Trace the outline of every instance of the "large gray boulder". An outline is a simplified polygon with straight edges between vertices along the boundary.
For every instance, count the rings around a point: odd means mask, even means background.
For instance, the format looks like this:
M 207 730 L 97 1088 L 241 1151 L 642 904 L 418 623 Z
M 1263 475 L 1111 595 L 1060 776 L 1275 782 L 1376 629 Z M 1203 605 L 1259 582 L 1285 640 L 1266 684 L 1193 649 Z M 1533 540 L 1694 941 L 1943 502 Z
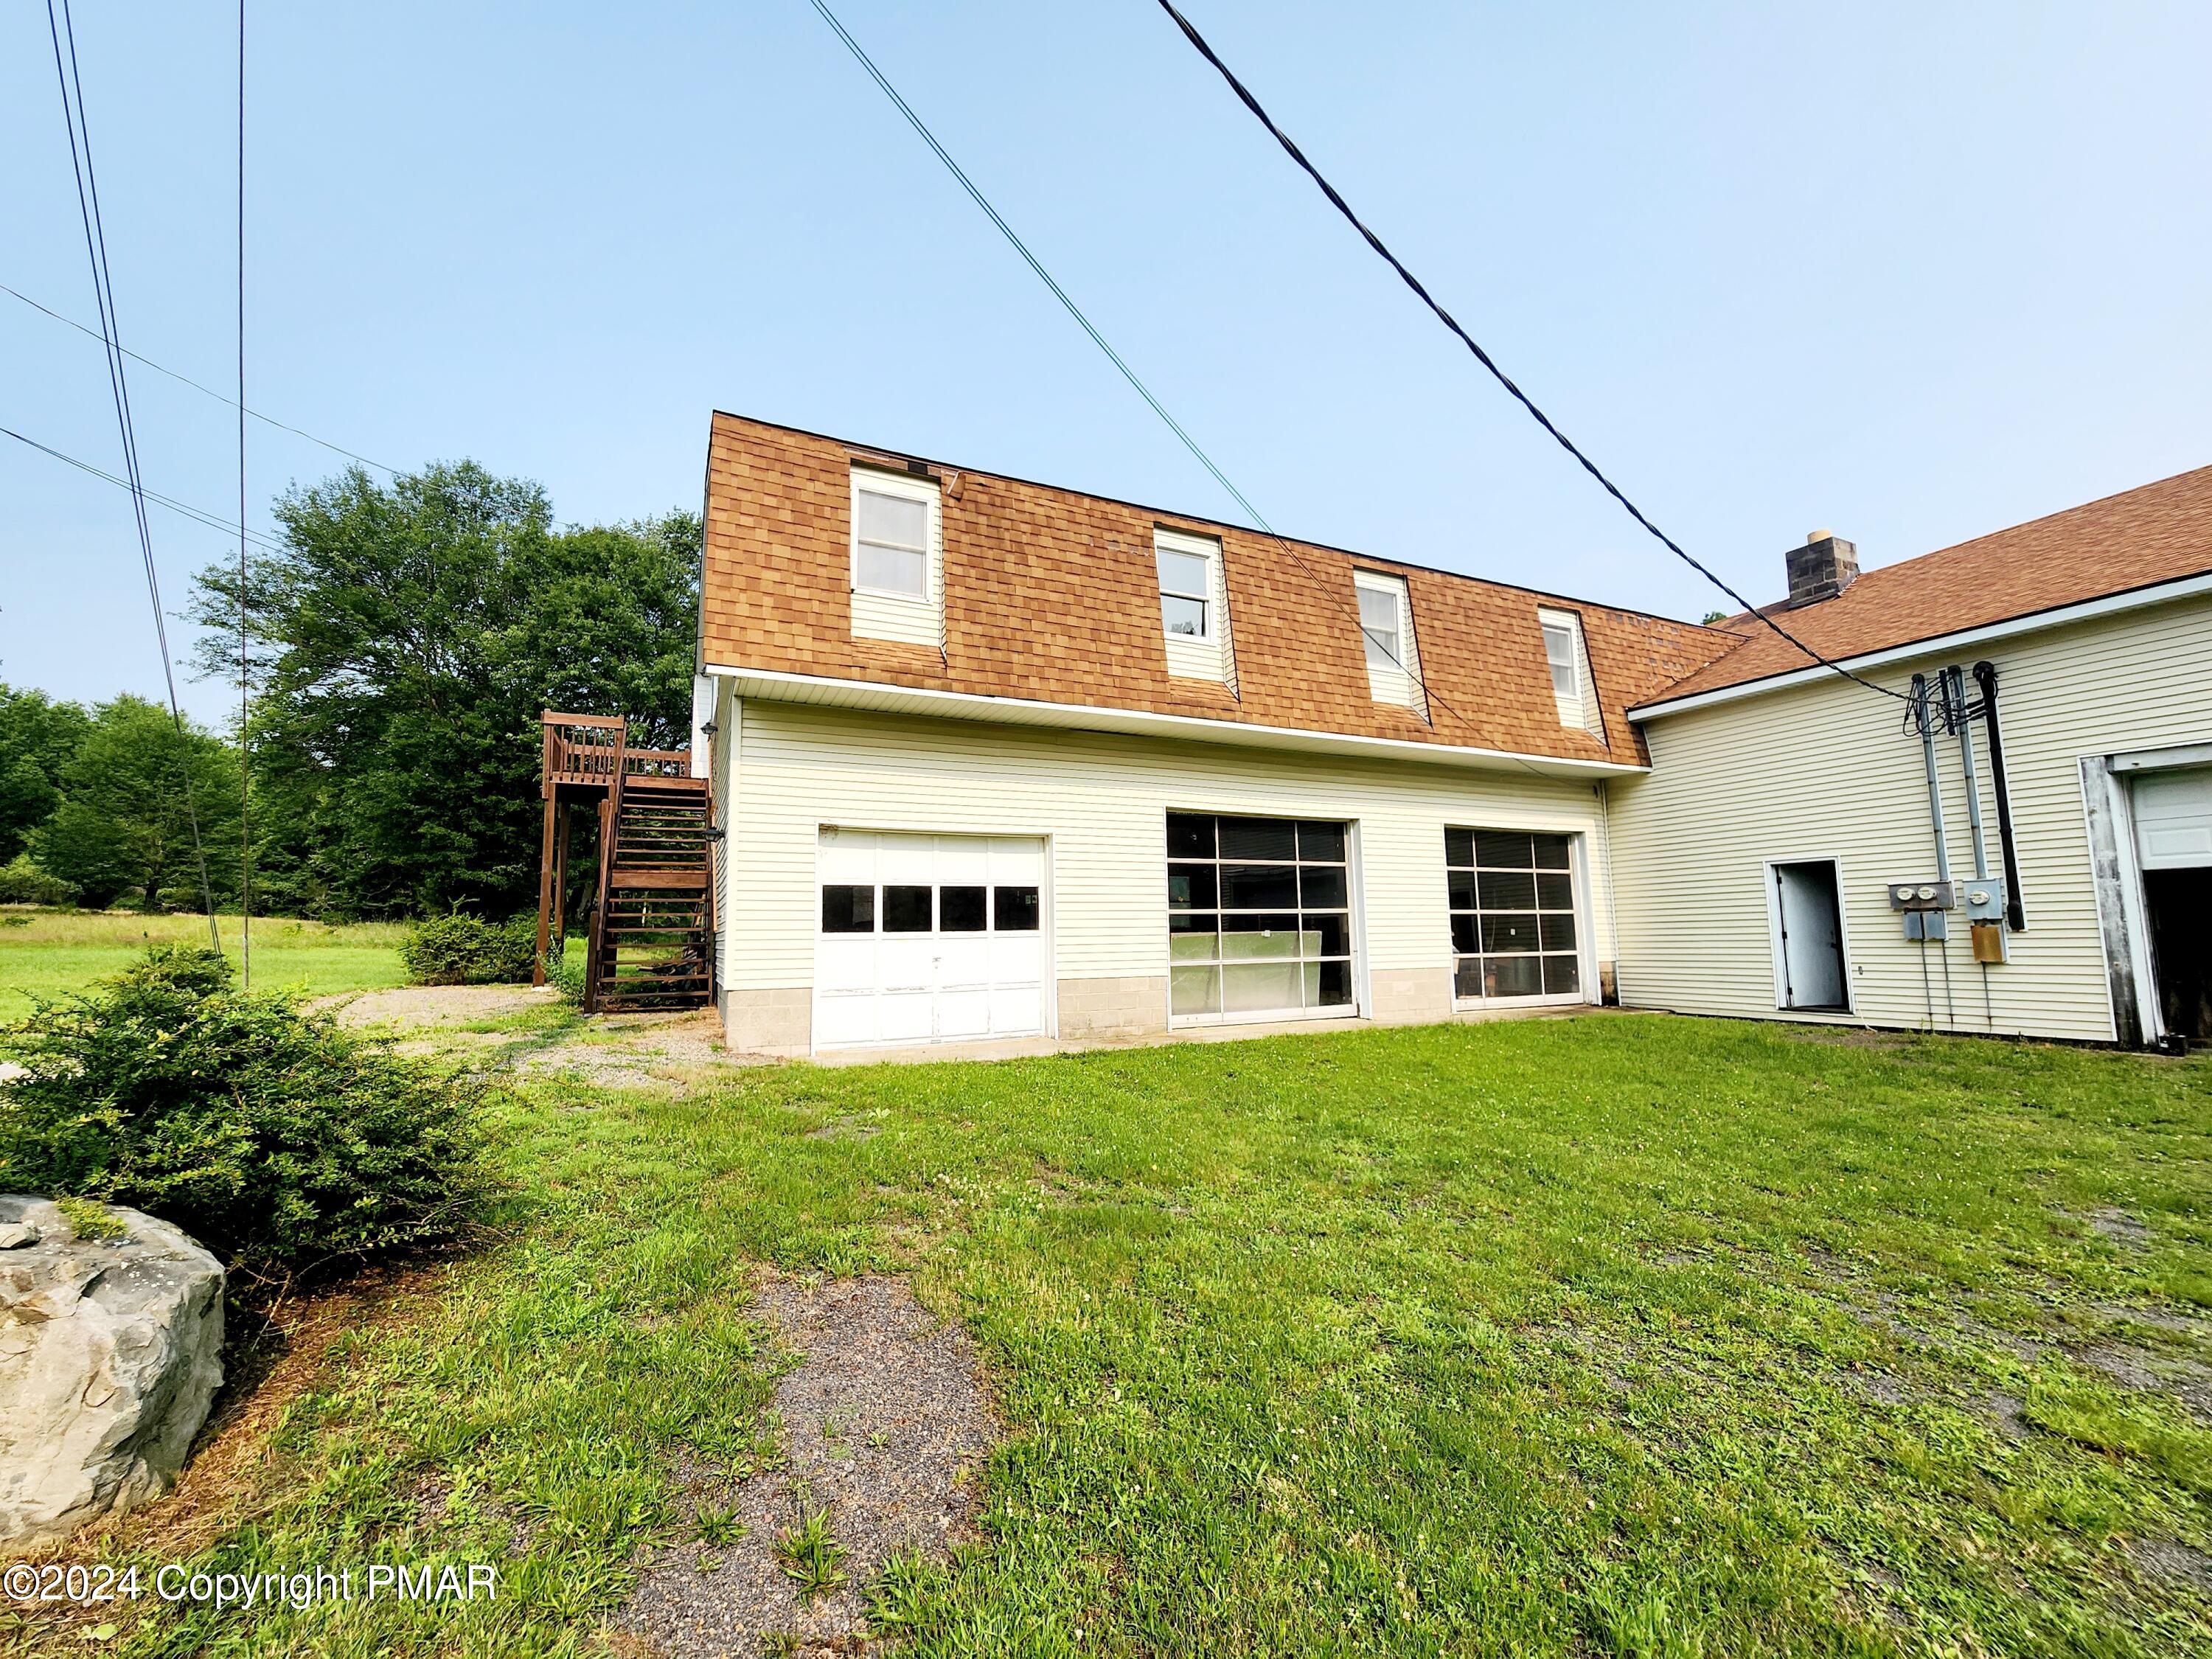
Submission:
M 33 1197 L 0 1194 L 0 1548 L 17 1548 L 68 1535 L 89 1522 L 132 1508 L 165 1492 L 175 1480 L 222 1378 L 223 1270 L 216 1259 L 177 1228 L 132 1210 L 111 1206 L 105 1212 L 125 1230 L 118 1238 L 81 1238 L 55 1204 Z

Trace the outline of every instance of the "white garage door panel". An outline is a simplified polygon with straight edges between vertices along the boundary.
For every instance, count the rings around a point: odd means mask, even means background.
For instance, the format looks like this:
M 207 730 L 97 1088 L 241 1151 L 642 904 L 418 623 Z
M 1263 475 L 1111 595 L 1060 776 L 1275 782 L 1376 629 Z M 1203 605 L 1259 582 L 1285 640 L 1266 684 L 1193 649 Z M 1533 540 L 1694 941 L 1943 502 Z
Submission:
M 827 830 L 820 832 L 819 884 L 872 889 L 860 908 L 873 918 L 869 932 L 818 932 L 816 951 L 815 1028 L 817 1048 L 921 1043 L 1042 1034 L 1047 1030 L 1045 844 L 1040 838 L 921 835 Z M 884 888 L 923 887 L 931 892 L 930 932 L 886 933 Z M 994 889 L 1036 888 L 1039 927 L 1000 931 Z M 946 927 L 948 888 L 971 917 L 976 889 L 981 890 L 983 927 Z
M 2140 865 L 2146 869 L 2184 868 L 2212 865 L 2212 768 L 2147 772 L 2136 775 L 2132 787 L 2132 805 Z

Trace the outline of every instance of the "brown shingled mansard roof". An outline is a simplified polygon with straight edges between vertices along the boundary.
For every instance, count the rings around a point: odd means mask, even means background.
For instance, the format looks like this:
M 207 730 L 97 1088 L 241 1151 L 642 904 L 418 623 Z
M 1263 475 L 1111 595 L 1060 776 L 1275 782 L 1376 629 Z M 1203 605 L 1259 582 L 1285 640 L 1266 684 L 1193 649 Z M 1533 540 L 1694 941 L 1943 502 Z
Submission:
M 853 637 L 849 606 L 849 476 L 854 465 L 907 468 L 912 458 L 718 412 L 713 419 L 708 473 L 701 628 L 702 659 L 708 665 L 1591 762 L 1647 764 L 1640 736 L 1624 714 L 1735 645 L 1733 635 L 1676 621 L 1269 536 L 1237 526 L 943 464 L 922 463 L 941 483 L 945 608 L 945 650 Z M 1152 550 L 1156 526 L 1217 538 L 1223 546 L 1237 688 L 1168 675 Z M 1352 579 L 1364 568 L 1403 576 L 1408 583 L 1420 675 L 1430 692 L 1428 716 L 1370 699 Z M 1602 712 L 1605 740 L 1559 720 L 1537 615 L 1539 605 L 1579 613 Z
M 1765 612 L 1812 650 L 1838 661 L 2212 572 L 2212 465 L 2094 501 L 1918 557 L 1866 571 L 1838 595 L 1793 610 L 1774 605 Z M 1747 614 L 1717 624 L 1743 635 L 1741 643 L 1655 696 L 1630 701 L 1659 703 L 1813 667 L 1813 659 Z

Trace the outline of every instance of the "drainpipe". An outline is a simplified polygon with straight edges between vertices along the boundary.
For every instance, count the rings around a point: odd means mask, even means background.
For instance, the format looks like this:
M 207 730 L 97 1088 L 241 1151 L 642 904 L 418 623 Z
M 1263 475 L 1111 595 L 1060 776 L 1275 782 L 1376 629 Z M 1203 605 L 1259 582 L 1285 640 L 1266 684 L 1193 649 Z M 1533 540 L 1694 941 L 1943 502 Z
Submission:
M 1978 661 L 1972 671 L 1979 689 L 1988 738 L 1993 788 L 1998 822 L 1998 831 L 2007 886 L 2007 927 L 2012 933 L 2024 932 L 2024 917 L 2014 836 L 2011 818 L 2005 765 L 2000 732 L 1997 696 L 1997 672 L 1991 661 Z

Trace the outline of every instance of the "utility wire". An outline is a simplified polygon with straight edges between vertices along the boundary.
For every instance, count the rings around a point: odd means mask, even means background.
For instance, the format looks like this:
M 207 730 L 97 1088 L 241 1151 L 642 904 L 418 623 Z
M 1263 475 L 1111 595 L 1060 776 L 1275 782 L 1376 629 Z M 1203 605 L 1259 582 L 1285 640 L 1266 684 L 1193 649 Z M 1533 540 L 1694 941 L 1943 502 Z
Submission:
M 1540 409 L 1431 294 L 1429 290 L 1360 218 L 1336 189 L 1282 129 L 1170 0 L 1158 1 L 1197 52 L 1218 72 L 1230 88 L 1340 213 L 1510 395 L 1647 532 L 1683 562 L 1809 659 L 1879 695 L 1900 699 L 1903 694 L 1870 682 L 1814 650 L 1765 614 L 1659 527 Z
M 300 436 L 335 453 L 395 477 L 398 470 L 253 409 L 244 407 L 243 403 L 177 371 L 169 368 L 126 348 L 122 354 L 131 360 L 179 382 L 270 427 Z M 4 283 L 0 283 L 0 292 L 15 298 L 47 316 L 96 340 L 104 340 L 100 332 Z
M 33 439 L 12 428 L 0 426 L 0 434 L 126 491 L 133 489 L 130 481 Z M 229 533 L 238 533 L 243 528 L 239 523 L 199 509 L 143 486 L 139 491 L 146 500 L 213 529 Z M 285 550 L 284 544 L 257 532 L 246 532 L 255 546 L 276 553 Z
M 94 167 L 91 144 L 68 0 L 64 0 L 58 25 L 52 0 L 47 0 L 50 29 L 88 249 L 107 356 L 111 384 L 172 716 L 177 735 L 180 781 L 213 950 L 222 951 L 211 884 L 194 800 L 184 720 L 177 694 L 132 421 Z M 68 42 L 68 64 L 64 70 L 63 50 L 64 35 Z
M 1425 704 L 1463 719 L 1429 687 L 1418 671 L 1368 632 L 1354 608 L 1346 606 L 1338 592 L 1322 579 L 1169 411 L 1055 279 L 960 167 L 823 0 L 809 1 L 943 165 L 1118 371 L 1195 459 L 1265 534 L 1276 543 L 1322 593 L 1354 623 L 1363 641 L 1370 641 L 1422 690 Z
M 240 798 L 241 989 L 251 992 L 252 847 L 250 807 L 251 750 L 247 607 L 248 599 L 247 480 L 246 465 L 245 220 L 246 203 L 246 0 L 239 0 L 237 41 L 237 403 L 239 556 L 238 629 L 240 712 Z

